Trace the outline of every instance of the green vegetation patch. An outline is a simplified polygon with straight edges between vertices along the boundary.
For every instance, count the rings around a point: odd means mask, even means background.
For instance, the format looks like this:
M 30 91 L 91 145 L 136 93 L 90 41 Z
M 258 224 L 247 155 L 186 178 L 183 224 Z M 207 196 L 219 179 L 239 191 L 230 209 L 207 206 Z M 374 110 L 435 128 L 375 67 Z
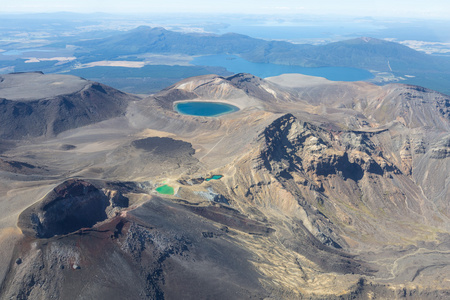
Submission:
M 168 195 L 173 195 L 174 193 L 174 188 L 170 186 L 166 185 L 162 185 L 164 186 L 161 186 L 157 188 L 156 189 L 157 192 L 161 194 Z

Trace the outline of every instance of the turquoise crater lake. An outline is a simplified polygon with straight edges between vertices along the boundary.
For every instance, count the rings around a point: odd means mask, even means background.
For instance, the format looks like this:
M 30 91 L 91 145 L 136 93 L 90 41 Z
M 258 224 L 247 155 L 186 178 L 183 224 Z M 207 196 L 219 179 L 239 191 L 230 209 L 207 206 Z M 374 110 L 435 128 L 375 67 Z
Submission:
M 176 103 L 174 107 L 175 111 L 181 114 L 197 116 L 203 116 L 210 117 L 219 116 L 225 114 L 231 113 L 239 110 L 239 108 L 233 105 L 225 103 L 214 102 L 196 101 L 190 102 L 184 102 Z

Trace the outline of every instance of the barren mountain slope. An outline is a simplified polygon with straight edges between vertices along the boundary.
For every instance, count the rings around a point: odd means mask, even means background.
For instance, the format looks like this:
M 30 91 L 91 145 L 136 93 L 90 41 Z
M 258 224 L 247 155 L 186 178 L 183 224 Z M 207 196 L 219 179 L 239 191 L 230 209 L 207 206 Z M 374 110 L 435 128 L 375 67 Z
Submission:
M 0 121 L 0 138 L 13 139 L 43 136 L 53 136 L 70 129 L 83 126 L 122 115 L 125 111 L 129 101 L 138 100 L 137 96 L 131 96 L 101 84 L 88 81 L 74 76 L 52 75 L 47 75 L 37 72 L 35 73 L 15 73 L 0 76 L 0 106 L 2 111 Z
M 3 144 L 0 160 L 0 240 L 9 242 L 0 245 L 2 278 L 0 297 L 19 299 L 63 298 L 160 299 L 303 299 L 371 299 L 375 298 L 446 299 L 450 292 L 450 283 L 447 279 L 450 263 L 448 170 L 450 158 L 448 97 L 426 89 L 403 85 L 376 86 L 365 83 L 342 83 L 291 74 L 265 80 L 246 74 L 238 74 L 227 78 L 211 75 L 186 79 L 154 95 L 135 101 L 125 98 L 126 113 L 110 116 L 81 127 L 74 125 L 60 134 L 28 140 L 17 139 Z M 218 117 L 200 117 L 177 114 L 173 109 L 177 101 L 225 101 L 240 107 L 239 111 Z M 174 195 L 159 194 L 155 189 L 164 185 L 174 188 Z

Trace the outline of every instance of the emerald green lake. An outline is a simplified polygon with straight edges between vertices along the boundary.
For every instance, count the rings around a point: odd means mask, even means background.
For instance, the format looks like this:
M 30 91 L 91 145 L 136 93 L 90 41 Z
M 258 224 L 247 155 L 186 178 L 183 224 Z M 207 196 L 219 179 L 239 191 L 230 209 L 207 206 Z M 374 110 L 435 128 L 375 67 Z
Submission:
M 174 193 L 174 188 L 170 186 L 166 185 L 162 185 L 164 186 L 161 186 L 157 188 L 156 189 L 157 192 L 161 194 L 169 195 L 173 195 Z
M 202 116 L 210 117 L 223 115 L 224 114 L 231 113 L 239 110 L 239 108 L 233 105 L 227 104 L 226 103 L 208 102 L 193 101 L 191 102 L 187 102 L 177 103 L 174 108 L 178 113 L 187 115 Z

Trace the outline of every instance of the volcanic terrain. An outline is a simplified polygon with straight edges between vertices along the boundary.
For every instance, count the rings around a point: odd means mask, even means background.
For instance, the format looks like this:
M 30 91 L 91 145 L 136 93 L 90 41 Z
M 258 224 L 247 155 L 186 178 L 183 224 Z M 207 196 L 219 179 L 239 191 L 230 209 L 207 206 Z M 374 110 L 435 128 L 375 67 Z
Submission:
M 228 77 L 208 75 L 186 79 L 154 95 L 135 96 L 74 76 L 17 73 L 0 76 L 0 299 L 409 299 L 450 298 L 450 205 L 450 97 L 421 87 L 397 84 L 378 86 L 363 82 L 333 82 L 320 78 L 289 74 L 263 79 L 247 74 L 239 74 Z M 175 102 L 188 100 L 230 103 L 239 107 L 239 111 L 217 117 L 199 117 L 179 114 L 173 110 Z M 164 185 L 173 187 L 173 195 L 159 194 L 155 189 Z

